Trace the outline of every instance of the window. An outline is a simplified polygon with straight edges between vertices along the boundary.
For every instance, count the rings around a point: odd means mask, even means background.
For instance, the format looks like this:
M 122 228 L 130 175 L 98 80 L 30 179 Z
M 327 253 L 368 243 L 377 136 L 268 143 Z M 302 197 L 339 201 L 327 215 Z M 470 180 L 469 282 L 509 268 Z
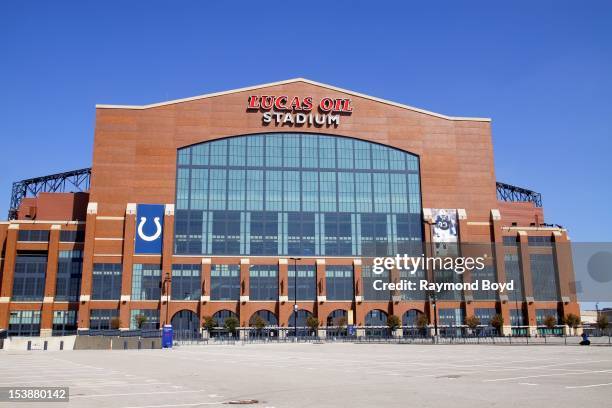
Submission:
M 557 275 L 553 255 L 551 254 L 530 254 L 530 261 L 534 299 L 541 301 L 559 301 Z
M 161 296 L 161 265 L 155 264 L 133 264 L 132 283 L 132 300 L 159 300 Z
M 220 265 L 213 265 L 211 269 L 211 300 L 239 300 L 240 296 L 240 265 Z
M 11 311 L 9 320 L 8 335 L 11 336 L 40 336 L 40 311 L 36 310 L 22 310 L 20 311 Z
M 510 309 L 511 326 L 524 326 L 525 324 L 525 317 L 522 309 L 518 309 L 514 308 L 516 309 Z
M 56 286 L 55 301 L 78 301 L 79 299 L 81 283 L 83 256 L 82 251 L 78 250 L 69 250 L 67 251 L 59 251 L 57 276 L 56 281 Z
M 238 319 L 238 318 L 237 314 L 231 311 L 227 310 L 222 310 L 217 312 L 212 316 L 216 323 L 216 327 L 224 327 L 225 321 L 226 319 L 231 317 L 234 318 Z
M 41 242 L 45 242 L 49 240 L 49 230 L 18 230 L 18 241 L 28 241 Z
M 463 282 L 463 275 L 459 274 L 452 270 L 434 270 L 435 282 L 438 283 L 459 283 Z M 438 300 L 463 300 L 463 290 L 442 290 L 434 294 Z
M 529 236 L 528 239 L 528 245 L 531 246 L 536 246 L 551 247 L 552 245 L 552 237 L 550 236 Z
M 52 336 L 60 336 L 71 335 L 76 334 L 77 330 L 77 314 L 75 310 L 62 310 L 58 311 L 53 311 L 53 317 Z
M 387 326 L 387 313 L 381 310 L 375 309 L 367 313 L 365 320 L 365 326 Z
M 385 269 L 382 274 L 373 274 L 371 265 L 362 265 L 362 272 L 363 296 L 365 301 L 387 301 L 391 298 L 391 293 L 388 289 L 384 290 L 376 290 L 374 287 L 374 281 L 382 281 L 384 283 L 390 283 L 390 274 L 389 270 Z M 382 287 L 382 284 L 379 282 L 377 285 L 378 289 Z
M 326 269 L 326 280 L 327 300 L 353 300 L 354 296 L 353 287 L 354 289 L 353 270 L 353 266 L 337 266 L 329 265 Z
M 249 269 L 250 280 L 249 283 L 249 300 L 269 300 L 278 301 L 278 267 L 275 265 L 251 265 Z
M 200 300 L 202 293 L 201 270 L 201 265 L 187 264 L 176 264 L 172 266 L 172 292 L 171 296 L 172 300 Z
M 478 318 L 480 320 L 480 324 L 483 325 L 488 326 L 491 324 L 491 320 L 497 313 L 495 308 L 475 308 L 474 311 L 474 316 Z
M 174 248 L 178 255 L 267 255 L 390 256 L 400 248 L 416 256 L 423 253 L 409 243 L 422 241 L 419 165 L 417 156 L 382 145 L 344 137 L 291 132 L 241 136 L 207 142 L 177 150 L 178 158 Z
M 42 301 L 44 296 L 46 270 L 47 266 L 47 257 L 45 253 L 18 253 L 16 258 L 14 270 L 12 300 L 17 301 Z
M 137 309 L 131 310 L 130 317 L 130 329 L 133 330 L 139 329 L 144 330 L 155 330 L 159 329 L 159 310 L 155 309 Z M 139 316 L 143 316 L 147 319 L 142 324 L 142 327 L 138 327 L 139 323 Z
M 316 271 L 315 265 L 297 265 L 297 300 L 316 300 Z M 296 293 L 295 292 L 296 279 L 295 274 L 295 267 L 289 264 L 288 273 L 288 296 L 289 300 L 295 300 Z
M 514 235 L 512 236 L 503 236 L 503 244 L 506 246 L 516 246 L 518 245 L 518 241 L 516 236 Z
M 121 295 L 122 264 L 98 263 L 93 266 L 92 300 L 119 300 Z
M 497 300 L 499 296 L 497 291 L 493 290 L 483 290 L 482 280 L 487 280 L 491 282 L 497 282 L 496 273 L 495 269 L 493 265 L 487 265 L 482 269 L 473 268 L 472 272 L 471 277 L 472 282 L 479 282 L 478 286 L 478 290 L 472 291 L 472 294 L 475 300 Z
M 536 321 L 538 326 L 542 326 L 545 325 L 545 320 L 548 316 L 552 316 L 555 320 L 555 324 L 560 324 L 560 317 L 558 313 L 557 309 L 536 309 Z
M 506 293 L 508 296 L 509 300 L 523 300 L 523 279 L 519 261 L 519 257 L 518 254 L 506 253 L 504 256 L 505 271 L 506 277 L 506 282 L 514 281 L 514 290 Z
M 119 313 L 118 309 L 92 309 L 90 313 L 90 323 L 89 330 L 108 330 L 112 329 L 112 319 L 118 319 Z
M 60 233 L 60 241 L 63 242 L 84 242 L 85 238 L 85 231 L 83 230 L 61 230 Z
M 462 308 L 444 308 L 439 310 L 439 319 L 440 325 L 445 326 L 459 326 L 464 325 L 465 319 L 465 314 Z

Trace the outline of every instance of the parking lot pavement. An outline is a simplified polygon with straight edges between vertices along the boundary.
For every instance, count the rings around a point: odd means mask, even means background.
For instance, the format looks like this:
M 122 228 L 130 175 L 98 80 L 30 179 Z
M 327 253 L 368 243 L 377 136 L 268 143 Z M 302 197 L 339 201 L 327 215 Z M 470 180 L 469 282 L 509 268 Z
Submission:
M 447 345 L 343 344 L 264 344 L 209 346 L 185 346 L 167 350 L 28 352 L 0 352 L 1 371 L 0 386 L 70 386 L 70 403 L 0 403 L 0 407 L 5 406 L 18 407 L 39 406 L 164 408 L 169 407 L 221 407 L 234 400 L 257 399 L 256 407 L 443 407 L 543 407 L 610 406 L 612 398 L 612 347 Z

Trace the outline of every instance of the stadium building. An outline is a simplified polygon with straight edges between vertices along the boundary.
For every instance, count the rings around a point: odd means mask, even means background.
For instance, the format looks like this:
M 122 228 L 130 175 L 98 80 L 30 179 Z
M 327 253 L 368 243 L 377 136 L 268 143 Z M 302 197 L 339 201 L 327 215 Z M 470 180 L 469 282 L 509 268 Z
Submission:
M 532 335 L 546 330 L 563 331 L 563 316 L 580 313 L 573 287 L 573 271 L 566 229 L 545 223 L 540 194 L 496 181 L 490 119 L 448 116 L 303 79 L 296 79 L 143 106 L 97 105 L 92 168 L 16 182 L 13 188 L 9 220 L 0 224 L 1 273 L 0 326 L 12 336 L 51 336 L 107 330 L 154 329 L 171 322 L 179 336 L 199 336 L 206 316 L 213 316 L 217 327 L 209 335 L 226 335 L 225 320 L 234 316 L 239 322 L 241 336 L 279 336 L 312 334 L 306 322 L 310 315 L 320 320 L 319 335 L 386 335 L 387 316 L 399 316 L 402 327 L 393 334 L 406 336 L 422 333 L 423 324 L 445 336 L 464 333 L 466 317 L 479 317 L 482 333 L 492 332 L 491 321 L 499 313 L 503 318 L 502 334 Z M 434 255 L 454 248 L 465 255 L 473 244 L 487 252 L 486 268 L 460 274 L 428 268 L 413 275 L 396 268 L 377 276 L 372 270 L 372 258 L 399 254 Z M 374 291 L 374 280 L 396 281 L 421 278 L 432 282 L 485 280 L 516 283 L 511 293 L 466 290 L 435 293 L 424 291 Z M 555 328 L 544 327 L 548 316 L 555 318 Z

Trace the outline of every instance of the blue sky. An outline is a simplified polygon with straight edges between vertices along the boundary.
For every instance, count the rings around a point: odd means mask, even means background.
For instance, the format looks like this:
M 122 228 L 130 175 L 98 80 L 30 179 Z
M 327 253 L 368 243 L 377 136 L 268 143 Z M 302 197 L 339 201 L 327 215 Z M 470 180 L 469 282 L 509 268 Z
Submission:
M 574 241 L 612 241 L 612 230 L 606 220 L 612 200 L 612 138 L 612 2 L 516 1 L 501 4 L 489 1 L 407 2 L 308 1 L 300 3 L 274 2 L 62 1 L 7 1 L 0 4 L 0 134 L 3 154 L 0 164 L 0 218 L 6 217 L 12 181 L 91 165 L 95 103 L 144 104 L 296 77 L 304 77 L 445 114 L 492 117 L 497 180 L 528 187 L 543 193 L 546 221 L 567 226 Z

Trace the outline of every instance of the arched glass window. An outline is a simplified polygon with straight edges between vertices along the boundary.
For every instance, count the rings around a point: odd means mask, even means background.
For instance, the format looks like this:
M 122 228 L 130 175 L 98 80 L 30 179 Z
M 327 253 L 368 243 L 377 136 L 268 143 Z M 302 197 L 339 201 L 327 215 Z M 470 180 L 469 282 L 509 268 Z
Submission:
M 417 326 L 417 322 L 419 318 L 423 313 L 420 311 L 415 309 L 411 309 L 403 314 L 402 319 L 402 325 L 405 326 L 411 327 L 415 327 Z
M 297 311 L 297 326 L 300 327 L 306 327 L 307 325 L 307 321 L 308 317 L 312 316 L 312 313 L 306 310 L 301 309 Z M 290 328 L 295 326 L 295 313 L 292 312 L 289 319 L 289 326 Z
M 212 316 L 214 320 L 215 319 L 217 328 L 218 327 L 224 327 L 225 321 L 227 318 L 231 317 L 238 318 L 237 314 L 231 311 L 227 310 L 222 310 L 217 312 Z
M 328 315 L 327 320 L 327 326 L 338 326 L 342 325 L 340 323 L 345 326 L 346 326 L 347 322 L 346 320 L 347 316 L 347 311 L 342 309 L 336 309 Z
M 249 321 L 250 326 L 254 327 L 258 316 L 260 318 L 266 323 L 265 326 L 278 326 L 278 320 L 275 314 L 267 310 L 259 310 L 252 315 Z
M 374 309 L 369 312 L 366 316 L 365 322 L 365 326 L 387 326 L 387 313 L 383 311 L 378 309 Z
M 274 255 L 389 256 L 398 253 L 421 255 L 420 244 L 422 240 L 419 161 L 416 155 L 381 145 L 351 138 L 307 133 L 270 133 L 225 138 L 178 149 L 175 227 L 175 252 L 179 254 L 202 255 Z

